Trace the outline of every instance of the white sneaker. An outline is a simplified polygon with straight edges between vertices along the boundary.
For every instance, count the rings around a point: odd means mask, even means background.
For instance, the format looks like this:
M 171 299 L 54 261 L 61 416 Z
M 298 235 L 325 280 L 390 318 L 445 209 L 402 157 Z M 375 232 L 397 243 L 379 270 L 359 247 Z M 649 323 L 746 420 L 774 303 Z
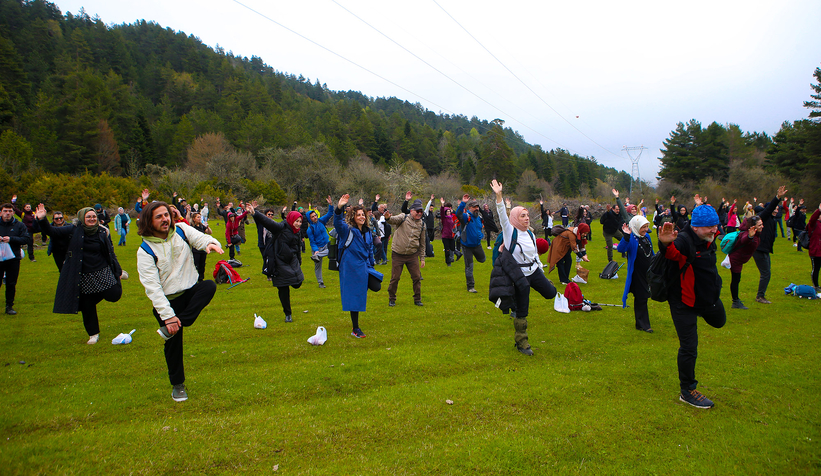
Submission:
M 797 247 L 797 243 L 795 243 L 794 242 L 793 247 Z
M 572 279 L 572 281 L 578 283 L 583 284 L 587 284 L 587 281 L 586 281 L 578 275 L 575 275 Z
M 159 334 L 162 339 L 166 341 L 170 339 L 174 335 L 169 334 L 167 329 L 168 328 L 164 326 L 157 329 L 157 333 Z
M 95 335 L 90 336 L 88 341 L 87 342 L 88 345 L 93 345 L 97 343 L 99 339 L 99 334 L 95 334 Z
M 488 250 L 492 250 L 492 247 L 490 246 L 487 247 Z

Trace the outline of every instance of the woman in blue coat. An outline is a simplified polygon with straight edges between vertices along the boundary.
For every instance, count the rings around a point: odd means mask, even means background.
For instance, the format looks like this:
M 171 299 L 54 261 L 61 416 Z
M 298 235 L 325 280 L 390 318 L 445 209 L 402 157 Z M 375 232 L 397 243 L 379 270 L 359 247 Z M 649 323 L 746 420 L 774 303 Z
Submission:
M 341 299 L 343 310 L 350 312 L 353 330 L 351 335 L 357 338 L 367 337 L 360 328 L 358 320 L 360 312 L 366 312 L 368 288 L 377 291 L 381 288 L 382 274 L 374 270 L 373 240 L 371 232 L 367 225 L 367 219 L 365 211 L 362 206 L 356 206 L 345 209 L 350 196 L 346 194 L 339 199 L 334 215 L 334 226 L 337 232 L 338 257 L 339 265 Z M 346 211 L 345 217 L 341 214 Z
M 650 223 L 643 215 L 637 215 L 630 219 L 629 224 L 622 225 L 623 237 L 617 248 L 618 252 L 627 253 L 628 263 L 628 268 L 623 297 L 623 307 L 627 307 L 627 293 L 632 293 L 634 297 L 634 304 L 635 326 L 637 330 L 642 330 L 649 333 L 653 332 L 649 319 L 648 300 L 650 296 L 647 278 L 647 272 L 654 254 L 652 241 L 649 234 Z

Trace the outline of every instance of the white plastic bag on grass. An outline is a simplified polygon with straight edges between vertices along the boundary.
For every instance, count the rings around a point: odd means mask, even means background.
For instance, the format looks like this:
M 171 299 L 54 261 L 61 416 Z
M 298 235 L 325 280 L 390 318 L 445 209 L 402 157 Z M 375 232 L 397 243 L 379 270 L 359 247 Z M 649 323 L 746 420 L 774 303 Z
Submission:
M 313 345 L 323 345 L 327 340 L 327 332 L 325 328 L 320 325 L 317 329 L 316 334 L 310 337 L 307 342 Z
M 727 269 L 730 269 L 731 267 L 730 259 L 729 254 L 728 254 L 721 263 L 721 267 L 722 266 Z
M 254 327 L 257 329 L 266 329 L 267 327 L 267 323 L 262 317 L 255 314 L 254 313 L 255 318 L 254 323 Z
M 132 342 L 132 335 L 135 331 L 137 329 L 133 329 L 130 333 L 126 334 L 125 333 L 121 333 L 112 340 L 112 344 L 116 345 L 123 344 L 128 344 Z
M 569 305 L 567 298 L 563 295 L 561 293 L 557 293 L 554 299 L 554 308 L 557 312 L 568 313 L 570 312 Z

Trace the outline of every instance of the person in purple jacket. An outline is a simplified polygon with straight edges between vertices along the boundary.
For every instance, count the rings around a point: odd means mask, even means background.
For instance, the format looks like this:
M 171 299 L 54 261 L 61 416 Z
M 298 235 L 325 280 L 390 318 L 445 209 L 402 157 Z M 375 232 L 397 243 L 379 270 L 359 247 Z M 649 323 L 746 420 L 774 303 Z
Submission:
M 732 308 L 744 310 L 748 309 L 739 298 L 739 287 L 743 265 L 750 260 L 760 243 L 760 234 L 764 226 L 763 222 L 759 216 L 756 215 L 745 219 L 739 229 L 739 235 L 733 249 L 729 254 L 730 261 L 731 279 Z

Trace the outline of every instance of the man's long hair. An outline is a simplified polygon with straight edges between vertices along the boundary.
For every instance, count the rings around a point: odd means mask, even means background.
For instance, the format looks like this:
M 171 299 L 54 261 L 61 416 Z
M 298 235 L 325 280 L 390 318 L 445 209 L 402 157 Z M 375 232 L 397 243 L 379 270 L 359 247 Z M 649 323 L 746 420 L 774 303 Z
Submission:
M 150 203 L 142 209 L 139 219 L 139 224 L 137 234 L 141 236 L 153 236 L 156 230 L 153 227 L 153 215 L 156 209 L 160 207 L 166 207 L 171 218 L 170 217 L 173 226 L 173 215 L 169 205 L 165 202 L 156 201 Z

